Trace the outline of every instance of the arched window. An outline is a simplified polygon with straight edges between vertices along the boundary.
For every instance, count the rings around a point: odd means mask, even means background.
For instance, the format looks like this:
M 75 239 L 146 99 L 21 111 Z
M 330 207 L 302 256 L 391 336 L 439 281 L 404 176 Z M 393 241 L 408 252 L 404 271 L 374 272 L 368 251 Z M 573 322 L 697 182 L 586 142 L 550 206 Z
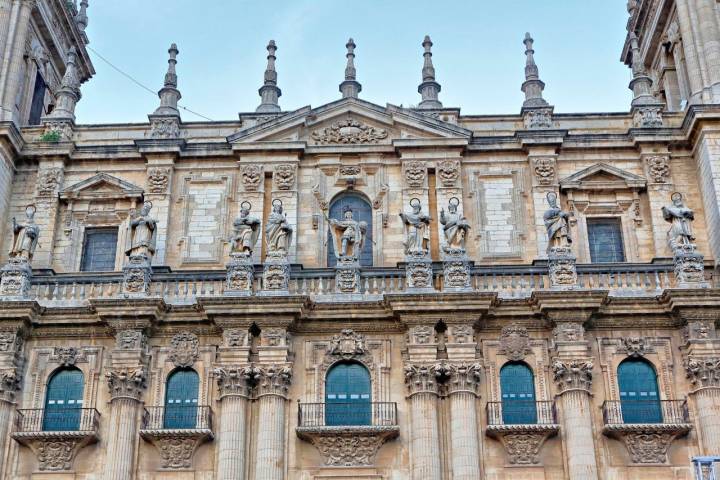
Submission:
M 327 373 L 325 389 L 326 404 L 325 409 L 325 419 L 326 425 L 369 425 L 371 421 L 371 385 L 369 372 L 362 364 L 355 362 L 341 362 L 332 367 Z
M 618 380 L 622 415 L 624 423 L 662 423 L 662 413 L 658 390 L 657 376 L 653 366 L 643 359 L 627 359 L 618 366 Z
M 502 406 L 502 415 L 504 424 L 533 424 L 537 423 L 537 414 L 535 398 L 534 379 L 533 373 L 529 366 L 521 362 L 511 362 L 504 365 L 500 371 L 500 379 Z
M 164 428 L 169 429 L 191 429 L 196 427 L 197 423 L 197 415 L 199 384 L 199 379 L 198 374 L 193 370 L 188 368 L 176 370 L 168 376 L 166 385 L 165 404 L 163 423 Z
M 48 383 L 47 388 L 43 418 L 43 431 L 78 431 L 80 426 L 81 410 L 83 406 L 84 376 L 80 369 L 74 368 L 61 368 L 52 375 Z
M 366 240 L 359 259 L 361 266 L 372 266 L 373 262 L 372 241 L 372 209 L 370 204 L 362 195 L 352 192 L 346 192 L 338 196 L 332 201 L 329 211 L 329 218 L 336 219 L 342 219 L 344 207 L 350 207 L 353 212 L 353 218 L 357 221 L 363 221 L 367 223 L 367 227 Z M 335 267 L 337 262 L 335 257 L 333 241 L 330 233 L 328 232 L 327 244 L 328 248 L 327 261 L 328 267 Z

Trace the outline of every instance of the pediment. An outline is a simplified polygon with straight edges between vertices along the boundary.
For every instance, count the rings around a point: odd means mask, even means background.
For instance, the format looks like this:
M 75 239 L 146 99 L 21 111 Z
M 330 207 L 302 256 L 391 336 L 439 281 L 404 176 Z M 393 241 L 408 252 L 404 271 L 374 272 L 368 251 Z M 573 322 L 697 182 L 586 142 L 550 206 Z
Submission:
M 141 198 L 144 192 L 143 189 L 131 183 L 106 173 L 99 173 L 87 179 L 74 184 L 64 189 L 60 193 L 60 198 L 65 199 L 88 199 L 101 198 L 105 199 L 120 198 Z
M 622 169 L 602 163 L 599 163 L 579 171 L 561 180 L 560 181 L 560 189 L 565 190 L 581 189 L 588 190 L 636 189 L 644 188 L 647 184 L 646 180 L 642 177 Z
M 263 142 L 301 142 L 308 146 L 357 146 L 392 145 L 395 140 L 427 139 L 469 139 L 471 135 L 470 131 L 456 125 L 410 110 L 390 105 L 384 107 L 358 99 L 344 99 L 316 108 L 307 107 L 272 118 L 242 130 L 227 138 L 231 144 Z

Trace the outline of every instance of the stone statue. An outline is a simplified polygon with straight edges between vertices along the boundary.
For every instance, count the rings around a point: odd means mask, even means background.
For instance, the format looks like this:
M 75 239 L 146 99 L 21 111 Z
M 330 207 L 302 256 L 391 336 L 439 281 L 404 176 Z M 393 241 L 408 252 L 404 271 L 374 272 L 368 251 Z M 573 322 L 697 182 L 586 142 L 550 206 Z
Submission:
M 448 209 L 449 213 L 446 215 L 444 209 L 441 209 L 440 218 L 440 222 L 443 226 L 443 230 L 445 238 L 444 250 L 449 253 L 465 253 L 465 247 L 467 234 L 470 229 L 470 225 L 465 217 L 457 213 L 459 203 L 459 199 L 454 197 L 449 200 Z
M 38 243 L 39 233 L 40 233 L 38 225 L 34 223 L 34 215 L 37 208 L 33 204 L 26 207 L 26 223 L 18 223 L 13 216 L 12 223 L 13 240 L 9 255 L 11 259 L 25 260 L 29 262 L 32 258 Z
M 367 223 L 354 220 L 353 215 L 353 210 L 349 206 L 343 209 L 343 220 L 329 219 L 333 243 L 335 254 L 337 259 L 346 259 L 357 260 L 363 248 L 366 237 L 367 227 Z
M 558 206 L 557 194 L 553 192 L 549 192 L 546 197 L 550 208 L 544 212 L 543 219 L 547 230 L 548 242 L 548 249 L 559 247 L 569 247 L 572 242 L 569 229 L 568 221 L 572 213 L 564 211 Z
M 283 212 L 282 202 L 278 199 L 274 199 L 272 203 L 273 208 L 271 213 L 268 218 L 266 228 L 266 242 L 268 253 L 286 255 L 288 252 L 292 238 L 293 229 L 288 222 L 286 216 Z
M 691 223 L 694 219 L 694 212 L 684 204 L 682 194 L 676 192 L 671 195 L 672 204 L 668 206 L 662 207 L 663 218 L 672 224 L 667 234 L 668 244 L 673 251 L 686 246 L 693 248 L 695 237 L 692 232 Z
M 404 243 L 406 255 L 427 255 L 429 249 L 430 231 L 430 222 L 431 218 L 427 215 L 421 213 L 421 204 L 419 199 L 415 198 L 410 201 L 412 209 L 412 213 L 399 213 L 405 225 L 405 237 L 406 239 Z
M 126 250 L 126 254 L 132 259 L 142 257 L 146 259 L 151 259 L 154 254 L 156 249 L 157 227 L 156 221 L 148 215 L 152 207 L 152 202 L 146 201 L 143 205 L 138 216 L 132 212 L 128 230 L 128 238 L 131 246 Z
M 260 220 L 250 215 L 251 204 L 246 201 L 241 203 L 240 213 L 233 223 L 233 233 L 229 240 L 231 245 L 230 252 L 230 256 L 251 256 L 260 231 Z

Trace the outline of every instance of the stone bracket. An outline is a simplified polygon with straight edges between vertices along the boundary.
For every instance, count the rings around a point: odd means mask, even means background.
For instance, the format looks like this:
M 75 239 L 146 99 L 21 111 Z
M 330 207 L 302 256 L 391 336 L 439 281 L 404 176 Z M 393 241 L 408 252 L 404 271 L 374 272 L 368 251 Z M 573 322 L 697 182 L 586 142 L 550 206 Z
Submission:
M 197 448 L 203 441 L 212 439 L 213 435 L 212 431 L 208 429 L 163 429 L 161 430 L 140 430 L 141 437 L 155 445 L 159 452 L 162 460 L 162 468 L 171 470 L 182 469 L 191 469 L 193 457 Z
M 67 471 L 72 469 L 73 461 L 78 451 L 85 446 L 98 440 L 97 431 L 52 431 L 50 432 L 16 432 L 12 434 L 12 438 L 31 449 L 35 454 L 38 460 L 38 470 L 43 471 Z
M 486 433 L 489 437 L 499 439 L 505 448 L 508 455 L 508 460 L 511 465 L 532 465 L 540 463 L 539 452 L 545 442 L 548 438 L 556 435 L 559 431 L 559 425 L 555 424 L 517 424 L 515 425 L 492 425 L 488 426 Z
M 359 466 L 370 466 L 374 464 L 376 455 L 380 447 L 386 442 L 397 437 L 399 433 L 399 426 L 336 426 L 314 427 L 296 427 L 296 434 L 300 439 L 310 442 L 318 449 L 324 460 L 326 466 L 346 467 Z
M 609 424 L 604 426 L 603 432 L 606 436 L 624 441 L 633 463 L 640 464 L 663 464 L 667 462 L 667 450 L 674 439 L 687 434 L 692 428 L 692 424 Z

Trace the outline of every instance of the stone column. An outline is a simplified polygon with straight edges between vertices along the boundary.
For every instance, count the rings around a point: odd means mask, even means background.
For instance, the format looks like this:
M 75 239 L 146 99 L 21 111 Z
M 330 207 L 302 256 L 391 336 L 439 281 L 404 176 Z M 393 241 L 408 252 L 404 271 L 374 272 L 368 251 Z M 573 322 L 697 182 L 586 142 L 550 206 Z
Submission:
M 7 37 L 10 26 L 11 13 L 12 5 L 13 4 L 12 0 L 0 0 L 0 49 L 6 46 Z
M 437 401 L 439 390 L 438 379 L 446 375 L 446 367 L 440 363 L 432 365 L 405 365 L 405 382 L 409 392 L 411 431 L 410 444 L 412 475 L 413 480 L 440 480 L 442 476 L 440 458 L 440 443 L 438 421 L 438 408 Z
M 15 409 L 15 402 L 16 394 L 20 387 L 21 373 L 18 366 L 22 364 L 22 348 L 25 329 L 20 325 L 14 322 L 8 322 L 8 324 L 0 326 L 0 456 L 4 455 L 10 438 L 10 430 Z M 10 465 L 0 461 L 0 478 L 9 478 Z M 0 307 L 5 311 L 6 307 Z
M 258 413 L 259 425 L 256 442 L 257 447 L 254 479 L 271 480 L 281 480 L 285 478 L 286 438 L 286 409 L 287 397 L 292 375 L 292 369 L 290 364 L 276 364 L 272 365 L 254 367 L 252 373 L 257 382 Z
M 245 478 L 246 461 L 245 456 L 247 405 L 248 404 L 249 386 L 248 382 L 252 374 L 252 369 L 248 366 L 228 366 L 216 368 L 214 372 L 218 383 L 220 410 L 218 425 L 218 457 L 217 476 L 218 480 L 232 480 Z
M 584 359 L 577 360 L 556 358 L 553 364 L 555 382 L 559 392 L 558 401 L 567 456 L 569 480 L 598 480 L 598 474 L 595 453 L 590 396 L 593 364 L 590 360 Z
M 451 444 L 450 449 L 452 472 L 452 479 L 457 480 L 475 480 L 481 478 L 479 457 L 480 455 L 477 422 L 476 400 L 481 368 L 478 363 L 472 364 L 449 364 L 448 394 L 450 401 L 450 430 Z
M 709 357 L 689 356 L 685 362 L 687 375 L 695 389 L 691 394 L 694 398 L 695 411 L 694 415 L 698 428 L 701 445 L 701 455 L 711 456 L 720 455 L 720 357 Z
M 19 0 L 19 9 L 17 17 L 11 16 L 10 21 L 15 23 L 11 23 L 6 42 L 5 57 L 0 72 L 0 121 L 13 121 L 17 91 L 23 85 L 20 76 L 24 59 L 24 50 L 30 23 L 30 15 L 38 0 Z
M 146 370 L 144 358 L 145 338 L 142 332 L 137 330 L 122 330 L 117 333 L 117 348 L 111 352 L 111 364 L 105 375 L 107 380 L 110 396 L 110 417 L 107 432 L 107 445 L 103 476 L 103 480 L 125 480 L 134 478 L 135 447 L 138 441 L 138 424 L 143 405 L 141 397 L 146 385 Z
M 688 4 L 688 0 L 677 0 L 676 5 L 681 36 L 683 41 L 684 54 L 687 70 L 690 94 L 689 103 L 698 103 L 702 100 L 703 78 L 703 72 L 701 68 L 697 45 L 698 40 L 694 32 L 690 14 L 691 7 Z

